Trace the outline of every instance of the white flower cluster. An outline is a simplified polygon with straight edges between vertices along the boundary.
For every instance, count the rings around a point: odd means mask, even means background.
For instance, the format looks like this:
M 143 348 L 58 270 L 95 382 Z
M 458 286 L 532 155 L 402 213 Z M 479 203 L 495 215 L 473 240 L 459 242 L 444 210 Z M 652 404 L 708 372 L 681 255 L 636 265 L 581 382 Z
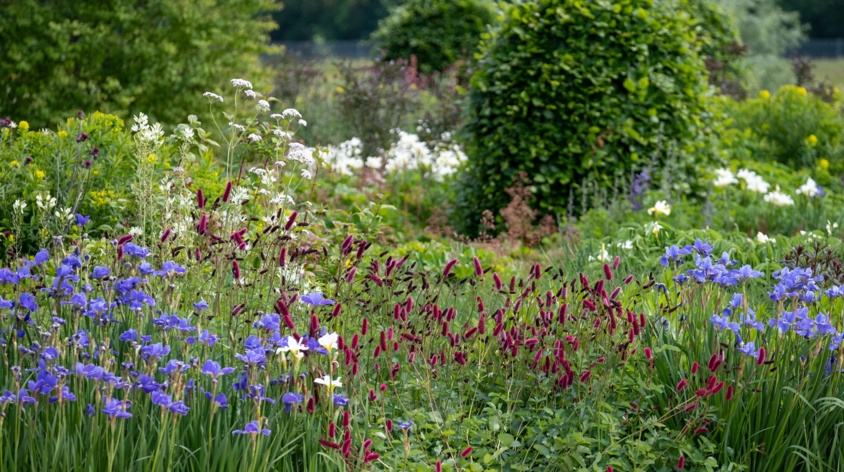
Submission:
M 36 197 L 36 204 L 39 209 L 44 212 L 47 212 L 56 206 L 57 202 L 56 198 L 52 197 L 48 194 L 44 195 L 39 193 Z
M 788 195 L 781 192 L 779 186 L 776 186 L 775 190 L 766 194 L 763 198 L 765 202 L 770 203 L 777 206 L 791 206 L 795 203 L 792 197 Z
M 737 174 L 737 178 L 744 180 L 748 190 L 755 192 L 764 194 L 768 192 L 771 185 L 760 176 L 754 172 L 746 169 L 740 169 Z
M 798 194 L 804 195 L 808 197 L 818 197 L 821 193 L 821 189 L 813 179 L 810 176 L 807 180 L 807 182 L 797 189 L 796 192 Z
M 716 187 L 725 187 L 734 184 L 739 183 L 735 176 L 730 169 L 724 168 L 720 168 L 715 170 L 716 177 L 712 184 Z
M 136 139 L 142 143 L 148 144 L 155 147 L 162 143 L 164 135 L 164 131 L 159 123 L 149 125 L 148 118 L 144 113 L 139 113 L 139 115 L 134 117 L 135 123 L 131 126 L 131 131 L 135 133 Z
M 435 179 L 440 180 L 447 176 L 454 174 L 466 159 L 466 155 L 457 144 L 450 143 L 437 145 L 432 149 L 416 135 L 399 130 L 392 130 L 398 137 L 398 141 L 380 157 L 369 156 L 364 158 L 363 153 L 363 144 L 359 138 L 353 138 L 336 146 L 329 147 L 326 161 L 331 167 L 334 172 L 349 176 L 354 175 L 365 166 L 372 169 L 379 170 L 383 169 L 387 174 L 422 169 L 429 170 Z

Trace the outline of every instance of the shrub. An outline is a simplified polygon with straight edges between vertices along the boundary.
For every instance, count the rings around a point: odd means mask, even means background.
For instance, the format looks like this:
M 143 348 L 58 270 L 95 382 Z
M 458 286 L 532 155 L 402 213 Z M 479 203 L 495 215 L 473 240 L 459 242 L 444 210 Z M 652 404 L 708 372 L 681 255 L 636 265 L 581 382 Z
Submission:
M 21 0 L 0 6 L 0 41 L 4 49 L 0 78 L 4 84 L 0 96 L 0 115 L 29 121 L 35 129 L 55 123 L 79 109 L 96 110 L 128 116 L 143 112 L 158 121 L 173 123 L 184 120 L 189 112 L 205 108 L 202 93 L 219 84 L 220 78 L 247 75 L 254 78 L 260 77 L 259 54 L 271 51 L 266 44 L 269 32 L 276 25 L 265 15 L 278 7 L 274 0 L 253 0 L 246 2 L 227 0 L 207 0 L 200 2 L 177 0 L 138 3 L 130 0 L 110 1 L 107 9 L 97 2 L 73 2 L 65 0 Z
M 706 73 L 687 3 L 638 0 L 587 6 L 573 0 L 539 0 L 511 5 L 502 22 L 483 45 L 470 99 L 470 119 L 465 129 L 470 139 L 470 170 L 464 179 L 459 218 L 472 226 L 483 209 L 498 210 L 506 201 L 504 190 L 519 172 L 525 171 L 535 184 L 535 204 L 545 213 L 566 209 L 566 198 L 586 180 L 595 179 L 601 186 L 608 187 L 620 176 L 626 177 L 647 158 L 654 156 L 657 164 L 667 159 L 657 151 L 674 148 L 687 158 L 706 127 L 708 112 L 705 100 Z
M 803 167 L 813 167 L 823 158 L 832 174 L 844 170 L 844 162 L 840 162 L 844 154 L 844 122 L 832 104 L 825 103 L 822 99 L 807 92 L 806 88 L 794 86 L 783 86 L 772 95 L 766 91 L 761 92 L 758 97 L 742 102 L 725 100 L 722 104 L 725 114 L 732 118 L 726 122 L 729 128 L 748 133 L 758 142 L 758 147 L 751 157 L 758 160 L 774 160 L 795 169 Z
M 393 10 L 389 16 L 380 22 L 378 30 L 372 36 L 381 48 L 386 59 L 408 59 L 413 55 L 417 57 L 419 68 L 424 72 L 442 71 L 459 60 L 471 57 L 486 28 L 494 19 L 492 4 L 487 0 L 409 0 Z

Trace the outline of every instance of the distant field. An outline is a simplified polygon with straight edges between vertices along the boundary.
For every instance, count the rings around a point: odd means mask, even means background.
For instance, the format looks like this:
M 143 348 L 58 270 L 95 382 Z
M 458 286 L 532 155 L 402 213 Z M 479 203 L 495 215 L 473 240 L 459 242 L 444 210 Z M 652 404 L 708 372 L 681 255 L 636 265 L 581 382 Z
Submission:
M 844 59 L 837 59 L 833 60 L 828 59 L 824 60 L 817 60 L 813 61 L 815 66 L 815 77 L 819 80 L 826 79 L 832 84 L 844 89 Z

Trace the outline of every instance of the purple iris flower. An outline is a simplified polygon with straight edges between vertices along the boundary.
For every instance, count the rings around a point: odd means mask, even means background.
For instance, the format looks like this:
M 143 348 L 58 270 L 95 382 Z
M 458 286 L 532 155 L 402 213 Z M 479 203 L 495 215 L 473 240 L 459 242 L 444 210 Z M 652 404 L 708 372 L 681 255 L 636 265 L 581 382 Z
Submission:
M 294 404 L 300 404 L 304 402 L 304 397 L 298 393 L 290 392 L 282 395 L 282 401 L 285 406 L 285 412 L 289 413 L 291 410 Z
M 666 249 L 664 256 L 660 258 L 660 262 L 663 267 L 668 267 L 672 261 L 679 265 L 682 263 L 682 256 L 687 255 L 691 253 L 690 247 L 680 248 L 676 245 L 672 245 Z
M 244 430 L 234 430 L 232 434 L 234 435 L 243 434 L 254 434 L 252 435 L 263 434 L 269 436 L 272 432 L 268 429 L 260 429 L 259 424 L 257 420 L 253 420 L 245 426 Z
M 170 359 L 165 366 L 166 367 L 159 368 L 159 371 L 167 375 L 171 376 L 178 371 L 180 373 L 186 371 L 188 367 L 185 363 L 174 359 Z
M 159 390 L 157 390 L 151 393 L 151 400 L 153 404 L 161 406 L 163 408 L 168 408 L 172 403 L 172 397 L 163 392 Z
M 407 420 L 409 421 L 399 421 L 397 422 L 397 426 L 403 430 L 408 431 L 414 424 L 412 420 Z
M 743 324 L 759 331 L 764 331 L 764 325 L 761 321 L 757 321 L 756 314 L 754 310 L 748 309 L 748 312 L 741 315 L 740 318 L 740 322 Z
M 91 274 L 91 276 L 98 280 L 103 279 L 111 275 L 111 269 L 105 266 L 96 266 Z
M 49 259 L 49 254 L 47 250 L 45 249 L 41 249 L 34 257 L 34 261 L 36 265 L 40 265 L 48 261 Z
M 80 214 L 76 214 L 76 225 L 81 227 L 84 226 L 89 222 L 90 218 L 89 216 L 84 216 Z
M 722 317 L 717 315 L 713 315 L 710 319 L 710 323 L 720 331 L 727 329 L 732 331 L 737 334 L 740 328 L 739 324 L 735 322 L 731 322 L 728 317 Z
M 132 414 L 125 411 L 131 406 L 131 402 L 126 400 L 122 401 L 111 398 L 105 401 L 105 406 L 101 411 L 112 418 L 119 418 L 123 419 L 132 417 Z
M 220 408 L 224 409 L 228 409 L 227 398 L 225 394 L 221 393 L 213 396 L 213 402 Z M 212 400 L 212 396 L 211 392 L 205 392 L 205 395 L 208 400 Z
M 335 304 L 335 301 L 330 299 L 325 299 L 322 293 L 318 292 L 315 292 L 308 295 L 301 296 L 301 301 L 314 306 L 333 305 Z
M 58 357 L 60 353 L 56 348 L 52 347 L 48 347 L 43 350 L 40 356 L 42 360 L 46 361 L 50 361 L 54 360 Z
M 152 266 L 149 262 L 143 261 L 138 267 L 139 272 L 143 275 L 149 275 L 155 273 L 155 271 Z
M 20 295 L 19 300 L 19 304 L 31 312 L 37 311 L 39 307 L 35 301 L 35 297 L 29 293 L 25 292 Z
M 686 247 L 686 249 L 692 250 L 704 257 L 709 256 L 713 248 L 714 247 L 698 238 L 696 238 L 695 243 L 692 245 Z
M 689 280 L 689 277 L 682 273 L 677 276 L 672 279 L 672 280 L 680 285 L 682 285 L 687 281 Z
M 840 297 L 844 296 L 844 292 L 840 286 L 834 286 L 824 292 L 831 299 L 839 298 Z
M 89 404 L 87 406 L 86 413 L 85 411 L 86 416 L 93 416 L 96 412 L 96 411 L 93 405 Z
M 163 343 L 150 344 L 152 345 L 144 346 L 141 350 L 141 354 L 143 358 L 149 361 L 156 361 L 157 359 L 167 355 L 170 351 L 170 347 L 162 344 Z
M 155 382 L 154 378 L 148 376 L 144 374 L 142 374 L 138 377 L 138 381 L 134 385 L 136 389 L 140 389 L 147 393 L 151 393 L 160 390 L 164 385 Z
M 20 276 L 10 269 L 8 268 L 2 268 L 0 271 L 0 284 L 18 284 L 20 281 Z
M 36 404 L 38 403 L 36 399 L 29 395 L 27 389 L 21 389 L 18 393 L 16 397 L 16 402 L 24 406 L 31 404 Z M 6 391 L 7 395 L 11 392 Z
M 226 375 L 235 371 L 235 369 L 231 367 L 221 368 L 220 364 L 212 360 L 207 360 L 204 364 L 201 370 L 202 373 L 208 375 L 212 376 L 215 380 L 222 375 Z
M 209 307 L 208 303 L 203 299 L 200 300 L 200 301 L 193 304 L 194 308 L 199 312 L 203 310 L 208 309 Z
M 126 243 L 124 246 L 124 254 L 131 257 L 136 258 L 146 258 L 150 253 L 149 249 L 138 246 L 132 243 Z
M 162 270 L 154 272 L 156 276 L 163 277 L 168 276 L 166 277 L 172 276 L 176 274 L 186 274 L 186 269 L 178 264 L 172 261 L 167 261 L 162 264 Z
M 173 403 L 169 406 L 169 410 L 173 413 L 178 414 L 184 416 L 189 412 L 190 408 L 182 401 L 178 401 Z
M 78 398 L 68 389 L 70 388 L 66 385 L 62 387 L 62 401 L 70 401 L 75 402 Z M 54 395 L 49 398 L 49 403 L 52 404 L 56 403 L 58 400 L 58 396 Z
M 13 308 L 15 304 L 13 301 L 9 300 L 4 300 L 1 296 L 0 299 L 0 309 L 11 309 Z
M 209 346 L 213 346 L 219 340 L 218 336 L 208 333 L 210 332 L 206 329 L 197 337 L 190 336 L 186 338 L 186 343 L 190 344 L 194 344 L 198 341 Z
M 137 331 L 134 329 L 129 329 L 121 334 L 118 339 L 125 342 L 133 342 L 137 341 Z
M 761 277 L 764 275 L 762 272 L 754 270 L 751 266 L 747 265 L 743 265 L 740 269 L 732 271 L 732 273 L 739 281 L 743 282 L 752 278 L 756 278 Z
M 754 342 L 749 342 L 740 347 L 736 350 L 750 357 L 758 358 L 760 352 L 756 350 Z
M 253 335 L 250 335 L 244 342 L 244 346 L 248 349 L 258 349 L 262 348 L 262 345 L 260 340 L 257 336 Z
M 264 329 L 270 331 L 278 331 L 280 326 L 280 316 L 274 313 L 272 313 L 263 316 L 260 320 L 255 322 L 253 325 L 254 328 L 259 329 Z
M 341 394 L 333 394 L 333 402 L 335 406 L 345 406 L 349 403 L 349 399 Z
M 250 349 L 246 351 L 245 355 L 241 354 L 236 354 L 235 357 L 249 364 L 255 365 L 264 363 L 266 361 L 265 352 L 263 348 L 257 349 Z
M 59 304 L 63 306 L 70 305 L 78 309 L 86 308 L 87 301 L 84 293 L 75 292 L 71 297 L 71 301 L 61 301 Z
M 72 269 L 76 269 L 82 267 L 82 263 L 79 258 L 74 255 L 70 255 L 61 260 L 61 265 L 70 267 Z

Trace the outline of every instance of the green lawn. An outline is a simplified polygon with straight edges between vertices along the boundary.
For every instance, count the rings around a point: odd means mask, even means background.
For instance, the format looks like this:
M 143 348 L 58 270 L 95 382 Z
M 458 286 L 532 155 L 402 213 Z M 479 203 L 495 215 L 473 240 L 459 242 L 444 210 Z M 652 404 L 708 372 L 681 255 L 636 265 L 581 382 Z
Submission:
M 825 79 L 834 85 L 844 89 L 844 59 L 825 59 L 813 61 L 815 66 L 815 75 L 817 79 Z

